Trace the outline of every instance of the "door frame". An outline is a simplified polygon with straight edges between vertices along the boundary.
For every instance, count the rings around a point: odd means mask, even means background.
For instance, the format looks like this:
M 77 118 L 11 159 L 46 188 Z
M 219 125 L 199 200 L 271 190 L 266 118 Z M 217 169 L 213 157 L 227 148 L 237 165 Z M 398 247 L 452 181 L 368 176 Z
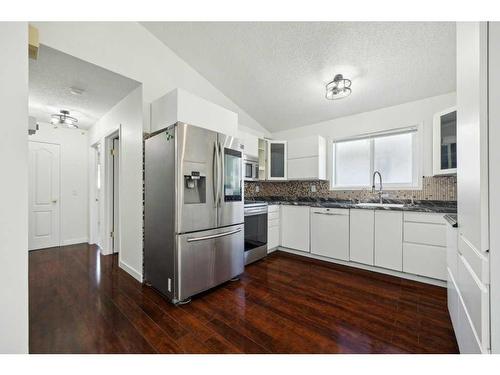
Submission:
M 120 239 L 119 241 L 120 233 L 120 192 L 119 193 L 120 187 L 120 138 L 118 133 L 110 138 L 110 150 L 109 155 L 110 159 L 110 166 L 109 171 L 111 183 L 110 184 L 110 192 L 111 190 L 110 201 L 111 208 L 110 215 L 111 222 L 110 224 L 113 235 L 111 238 L 111 250 L 112 254 L 119 252 L 120 246 Z M 115 155 L 115 140 L 118 144 L 118 149 Z M 116 190 L 115 184 L 118 186 Z M 115 223 L 116 220 L 117 226 Z
M 113 147 L 113 139 L 117 137 L 121 139 L 121 123 L 117 127 L 111 130 L 98 141 L 90 146 L 94 151 L 93 155 L 95 156 L 95 149 L 99 143 L 101 146 L 101 198 L 99 208 L 101 212 L 100 246 L 99 247 L 102 255 L 108 255 L 113 254 L 113 240 L 110 235 L 113 229 L 113 156 L 110 154 Z M 91 189 L 90 200 L 90 204 L 92 212 L 91 219 L 92 221 L 90 227 L 92 231 L 91 237 L 94 242 L 98 236 L 95 233 L 97 227 L 96 222 L 98 216 L 95 209 L 96 189 Z M 122 180 L 121 165 L 122 145 L 121 141 L 119 145 L 118 160 L 119 168 L 118 172 L 119 184 L 119 202 L 118 206 L 119 214 L 122 212 L 121 208 L 122 204 L 120 200 L 122 187 L 121 178 Z M 121 249 L 121 220 L 118 220 L 119 234 L 116 239 L 119 244 L 119 249 Z M 96 177 L 95 168 L 93 168 L 91 183 L 94 187 Z M 121 252 L 118 252 L 119 260 L 121 259 Z
M 61 247 L 62 222 L 61 217 L 62 208 L 61 210 L 62 205 L 61 194 L 61 146 L 59 143 L 33 140 L 28 140 L 28 156 L 29 154 L 29 143 L 48 144 L 55 145 L 59 147 L 59 159 L 58 163 L 59 169 L 58 167 L 59 180 L 58 213 L 59 219 L 58 228 L 59 234 L 57 243 L 55 247 Z M 28 220 L 31 220 L 31 198 L 29 195 L 28 200 L 29 205 L 28 210 Z M 32 195 L 31 194 L 31 185 L 28 177 L 28 194 Z M 38 250 L 43 248 L 36 248 L 30 249 L 28 246 L 28 252 Z M 28 172 L 30 175 L 31 171 L 29 168 L 29 159 L 28 161 Z M 29 239 L 30 234 L 28 231 L 28 237 Z M 28 230 L 29 232 L 29 224 L 28 226 Z
M 101 239 L 102 234 L 100 230 L 102 227 L 102 203 L 104 199 L 102 194 L 103 188 L 103 174 L 104 170 L 103 155 L 103 149 L 101 141 L 91 144 L 89 156 L 89 176 L 89 244 L 94 244 L 101 248 L 102 237 Z M 98 195 L 97 184 L 97 174 L 100 173 L 101 186 Z M 101 169 L 99 171 L 97 167 L 99 158 Z M 101 219 L 101 225 L 97 222 Z

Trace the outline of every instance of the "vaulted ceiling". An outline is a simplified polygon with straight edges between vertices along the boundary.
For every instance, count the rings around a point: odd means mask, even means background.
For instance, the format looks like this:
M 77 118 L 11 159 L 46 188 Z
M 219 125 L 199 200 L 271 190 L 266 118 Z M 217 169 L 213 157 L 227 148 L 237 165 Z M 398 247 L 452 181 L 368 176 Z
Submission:
M 152 33 L 238 105 L 270 131 L 282 130 L 403 103 L 455 91 L 456 52 L 455 24 L 450 22 L 202 22 L 147 22 L 142 24 Z M 330 101 L 325 99 L 325 86 L 338 72 L 352 80 L 352 95 L 342 100 Z

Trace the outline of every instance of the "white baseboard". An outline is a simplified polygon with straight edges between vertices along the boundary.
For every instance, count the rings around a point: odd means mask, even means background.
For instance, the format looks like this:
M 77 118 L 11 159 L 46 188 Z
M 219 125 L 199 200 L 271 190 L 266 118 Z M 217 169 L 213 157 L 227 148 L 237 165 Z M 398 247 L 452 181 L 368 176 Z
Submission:
M 438 286 L 443 287 L 447 287 L 447 282 L 439 280 L 416 275 L 386 269 L 373 266 L 365 265 L 358 263 L 351 262 L 334 259 L 329 258 L 313 254 L 286 248 L 280 246 L 275 250 L 278 250 L 289 253 L 305 257 L 310 258 L 321 260 L 327 262 L 343 265 L 350 267 L 376 272 L 420 282 Z
M 110 249 L 105 249 L 102 247 L 98 245 L 97 245 L 99 248 L 102 255 L 109 255 L 113 254 L 113 251 Z
M 140 272 L 138 271 L 121 260 L 119 262 L 119 267 L 121 268 L 141 283 L 142 283 L 142 272 Z
M 88 243 L 88 237 L 83 237 L 81 238 L 77 238 L 61 240 L 60 245 L 60 246 L 64 246 L 83 243 Z

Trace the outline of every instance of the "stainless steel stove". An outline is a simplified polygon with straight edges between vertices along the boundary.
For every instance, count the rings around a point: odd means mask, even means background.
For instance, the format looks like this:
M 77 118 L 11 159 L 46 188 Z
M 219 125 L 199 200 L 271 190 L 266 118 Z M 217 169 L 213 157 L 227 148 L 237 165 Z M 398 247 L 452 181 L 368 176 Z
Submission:
M 245 226 L 244 245 L 245 265 L 249 264 L 263 258 L 267 255 L 267 220 L 268 207 L 267 202 L 257 201 L 246 201 L 244 204 L 244 220 Z

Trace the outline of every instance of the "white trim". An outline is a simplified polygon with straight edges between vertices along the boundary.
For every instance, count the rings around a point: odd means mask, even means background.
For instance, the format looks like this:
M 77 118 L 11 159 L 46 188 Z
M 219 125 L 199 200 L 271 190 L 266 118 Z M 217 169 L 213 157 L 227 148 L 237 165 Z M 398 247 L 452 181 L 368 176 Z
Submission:
M 278 246 L 276 250 L 278 250 L 289 253 L 305 257 L 342 265 L 355 268 L 362 269 L 398 277 L 406 279 L 420 282 L 424 283 L 438 286 L 446 288 L 448 282 L 444 281 L 411 274 L 377 267 L 354 262 L 334 259 L 313 254 Z
M 127 264 L 121 260 L 119 260 L 119 267 L 136 279 L 138 281 L 141 283 L 142 283 L 143 279 L 142 277 L 142 273 L 136 270 L 132 267 Z
M 105 148 L 104 159 L 105 163 L 104 190 L 104 236 L 101 241 L 105 250 L 106 254 L 113 254 L 113 241 L 110 235 L 113 228 L 113 188 L 112 184 L 113 178 L 113 156 L 110 154 L 113 147 L 113 138 L 119 135 L 119 130 L 116 130 L 105 137 Z
M 331 138 L 333 142 L 337 143 L 356 140 L 369 139 L 394 135 L 410 133 L 419 131 L 419 124 L 400 128 L 395 128 L 393 129 L 367 133 L 363 133 L 359 135 L 353 136 L 335 138 Z
M 66 239 L 61 241 L 61 246 L 73 245 L 75 244 L 88 243 L 88 237 L 84 237 L 80 238 Z

